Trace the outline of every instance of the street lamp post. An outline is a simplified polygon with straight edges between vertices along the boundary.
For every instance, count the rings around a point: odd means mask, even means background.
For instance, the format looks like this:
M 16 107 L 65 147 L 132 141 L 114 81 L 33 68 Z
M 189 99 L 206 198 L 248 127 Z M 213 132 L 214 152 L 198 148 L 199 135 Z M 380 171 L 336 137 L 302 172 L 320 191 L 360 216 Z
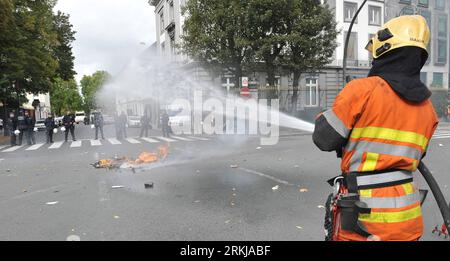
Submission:
M 344 86 L 347 82 L 346 75 L 347 59 L 348 45 L 352 29 L 357 17 L 364 6 L 366 4 L 367 0 L 364 0 L 363 2 L 355 14 L 349 26 L 349 28 L 347 32 L 344 48 L 343 67 L 343 78 Z

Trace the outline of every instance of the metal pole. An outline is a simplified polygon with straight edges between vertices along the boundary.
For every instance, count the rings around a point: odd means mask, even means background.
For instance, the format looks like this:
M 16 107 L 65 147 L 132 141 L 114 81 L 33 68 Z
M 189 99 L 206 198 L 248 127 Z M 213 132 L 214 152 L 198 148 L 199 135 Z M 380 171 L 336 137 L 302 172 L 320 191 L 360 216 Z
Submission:
M 366 4 L 367 0 L 364 0 L 364 1 L 359 8 L 355 14 L 350 24 L 346 37 L 344 48 L 343 67 L 343 80 L 344 86 L 347 82 L 346 81 L 346 75 L 347 59 L 348 45 L 349 41 L 353 26 L 360 12 L 364 6 Z

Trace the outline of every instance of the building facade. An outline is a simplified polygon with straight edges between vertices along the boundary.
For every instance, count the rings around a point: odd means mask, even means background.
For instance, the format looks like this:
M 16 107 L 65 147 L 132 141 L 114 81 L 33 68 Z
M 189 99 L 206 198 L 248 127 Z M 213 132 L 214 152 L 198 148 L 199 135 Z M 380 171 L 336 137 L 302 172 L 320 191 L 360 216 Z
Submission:
M 422 79 L 432 91 L 440 97 L 442 93 L 447 93 L 450 80 L 449 71 L 449 35 L 448 30 L 450 3 L 446 0 L 368 0 L 360 12 L 350 33 L 347 56 L 347 78 L 342 73 L 345 39 L 348 33 L 350 23 L 364 0 L 322 0 L 334 13 L 338 31 L 340 32 L 336 40 L 338 45 L 329 65 L 325 68 L 315 73 L 304 73 L 300 80 L 300 93 L 295 116 L 310 120 L 314 119 L 316 113 L 332 106 L 336 96 L 345 84 L 344 78 L 350 79 L 366 77 L 371 67 L 372 58 L 365 48 L 369 40 L 381 27 L 385 22 L 397 16 L 411 14 L 420 14 L 426 18 L 431 30 L 430 57 L 421 74 Z M 158 53 L 166 56 L 175 61 L 183 61 L 189 63 L 189 58 L 177 54 L 175 46 L 180 40 L 184 20 L 181 10 L 187 0 L 149 0 L 150 4 L 155 7 L 157 31 L 157 39 Z M 277 76 L 277 84 L 281 109 L 289 111 L 292 92 L 293 76 L 280 71 Z M 247 76 L 249 80 L 249 86 L 251 90 L 261 91 L 267 84 L 267 75 L 262 72 L 249 72 Z M 236 88 L 233 83 L 233 76 L 225 73 L 218 79 L 214 79 L 214 84 L 225 89 Z M 203 74 L 207 72 L 201 70 Z

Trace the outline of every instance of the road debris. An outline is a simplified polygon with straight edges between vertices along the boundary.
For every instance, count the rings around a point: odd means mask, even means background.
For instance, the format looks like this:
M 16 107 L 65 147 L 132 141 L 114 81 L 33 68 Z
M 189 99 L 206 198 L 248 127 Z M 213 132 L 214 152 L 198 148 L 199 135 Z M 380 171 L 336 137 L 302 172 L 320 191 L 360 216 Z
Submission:
M 257 147 L 256 150 L 260 150 L 261 148 L 262 147 Z
M 277 186 L 272 187 L 272 191 L 273 189 L 274 191 L 279 189 L 279 185 L 275 185 Z
M 226 224 L 230 223 L 232 221 L 230 220 L 226 220 L 225 223 Z
M 231 203 L 230 201 L 230 205 L 233 206 L 236 204 L 232 201 Z
M 110 188 L 115 189 L 124 188 L 124 186 L 119 185 L 117 186 L 113 186 Z
M 236 190 L 233 186 L 232 191 L 236 191 Z
M 27 190 L 23 190 L 23 193 L 29 192 Z
M 60 203 L 58 201 L 55 201 L 51 202 L 47 202 L 46 205 L 54 205 Z
M 304 228 L 300 226 L 296 226 L 296 228 L 302 230 Z
M 144 184 L 145 189 L 149 189 L 154 187 L 154 186 L 153 182 L 149 182 Z
M 148 152 L 144 151 L 135 159 L 129 158 L 124 156 L 120 157 L 116 154 L 113 158 L 107 159 L 101 159 L 91 164 L 94 168 L 101 169 L 99 168 L 110 169 L 115 169 L 124 168 L 131 169 L 135 174 L 135 169 L 147 164 L 151 164 L 158 161 L 163 160 L 167 157 L 168 153 L 168 146 L 160 146 L 157 148 L 157 152 Z
M 66 241 L 81 241 L 81 238 L 79 236 L 75 235 L 71 235 L 67 237 Z
M 299 168 L 299 165 L 294 165 L 294 168 Z
M 299 191 L 303 193 L 308 192 L 308 189 L 305 188 L 301 188 Z
M 10 169 L 6 169 L 6 172 L 10 172 L 11 170 Z
M 320 209 L 324 209 L 325 207 L 322 205 L 321 205 L 316 206 Z
M 444 145 L 443 144 L 439 144 L 439 147 L 443 147 Z
M 116 215 L 115 214 L 114 219 L 119 219 L 120 217 Z
M 238 165 L 230 165 L 230 168 L 238 168 Z
M 199 200 L 195 200 L 194 203 L 199 203 L 201 201 Z

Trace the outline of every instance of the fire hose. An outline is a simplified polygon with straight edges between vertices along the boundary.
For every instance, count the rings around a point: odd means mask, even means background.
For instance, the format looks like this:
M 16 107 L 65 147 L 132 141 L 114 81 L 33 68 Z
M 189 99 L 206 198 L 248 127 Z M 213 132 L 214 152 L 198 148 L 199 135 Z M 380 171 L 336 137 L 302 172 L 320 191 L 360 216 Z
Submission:
M 418 169 L 424 178 L 431 190 L 439 208 L 441 213 L 444 220 L 444 223 L 447 229 L 447 231 L 450 231 L 450 205 L 447 205 L 447 203 L 443 194 L 438 184 L 435 179 L 431 173 L 431 172 L 423 162 L 421 162 L 418 167 Z

